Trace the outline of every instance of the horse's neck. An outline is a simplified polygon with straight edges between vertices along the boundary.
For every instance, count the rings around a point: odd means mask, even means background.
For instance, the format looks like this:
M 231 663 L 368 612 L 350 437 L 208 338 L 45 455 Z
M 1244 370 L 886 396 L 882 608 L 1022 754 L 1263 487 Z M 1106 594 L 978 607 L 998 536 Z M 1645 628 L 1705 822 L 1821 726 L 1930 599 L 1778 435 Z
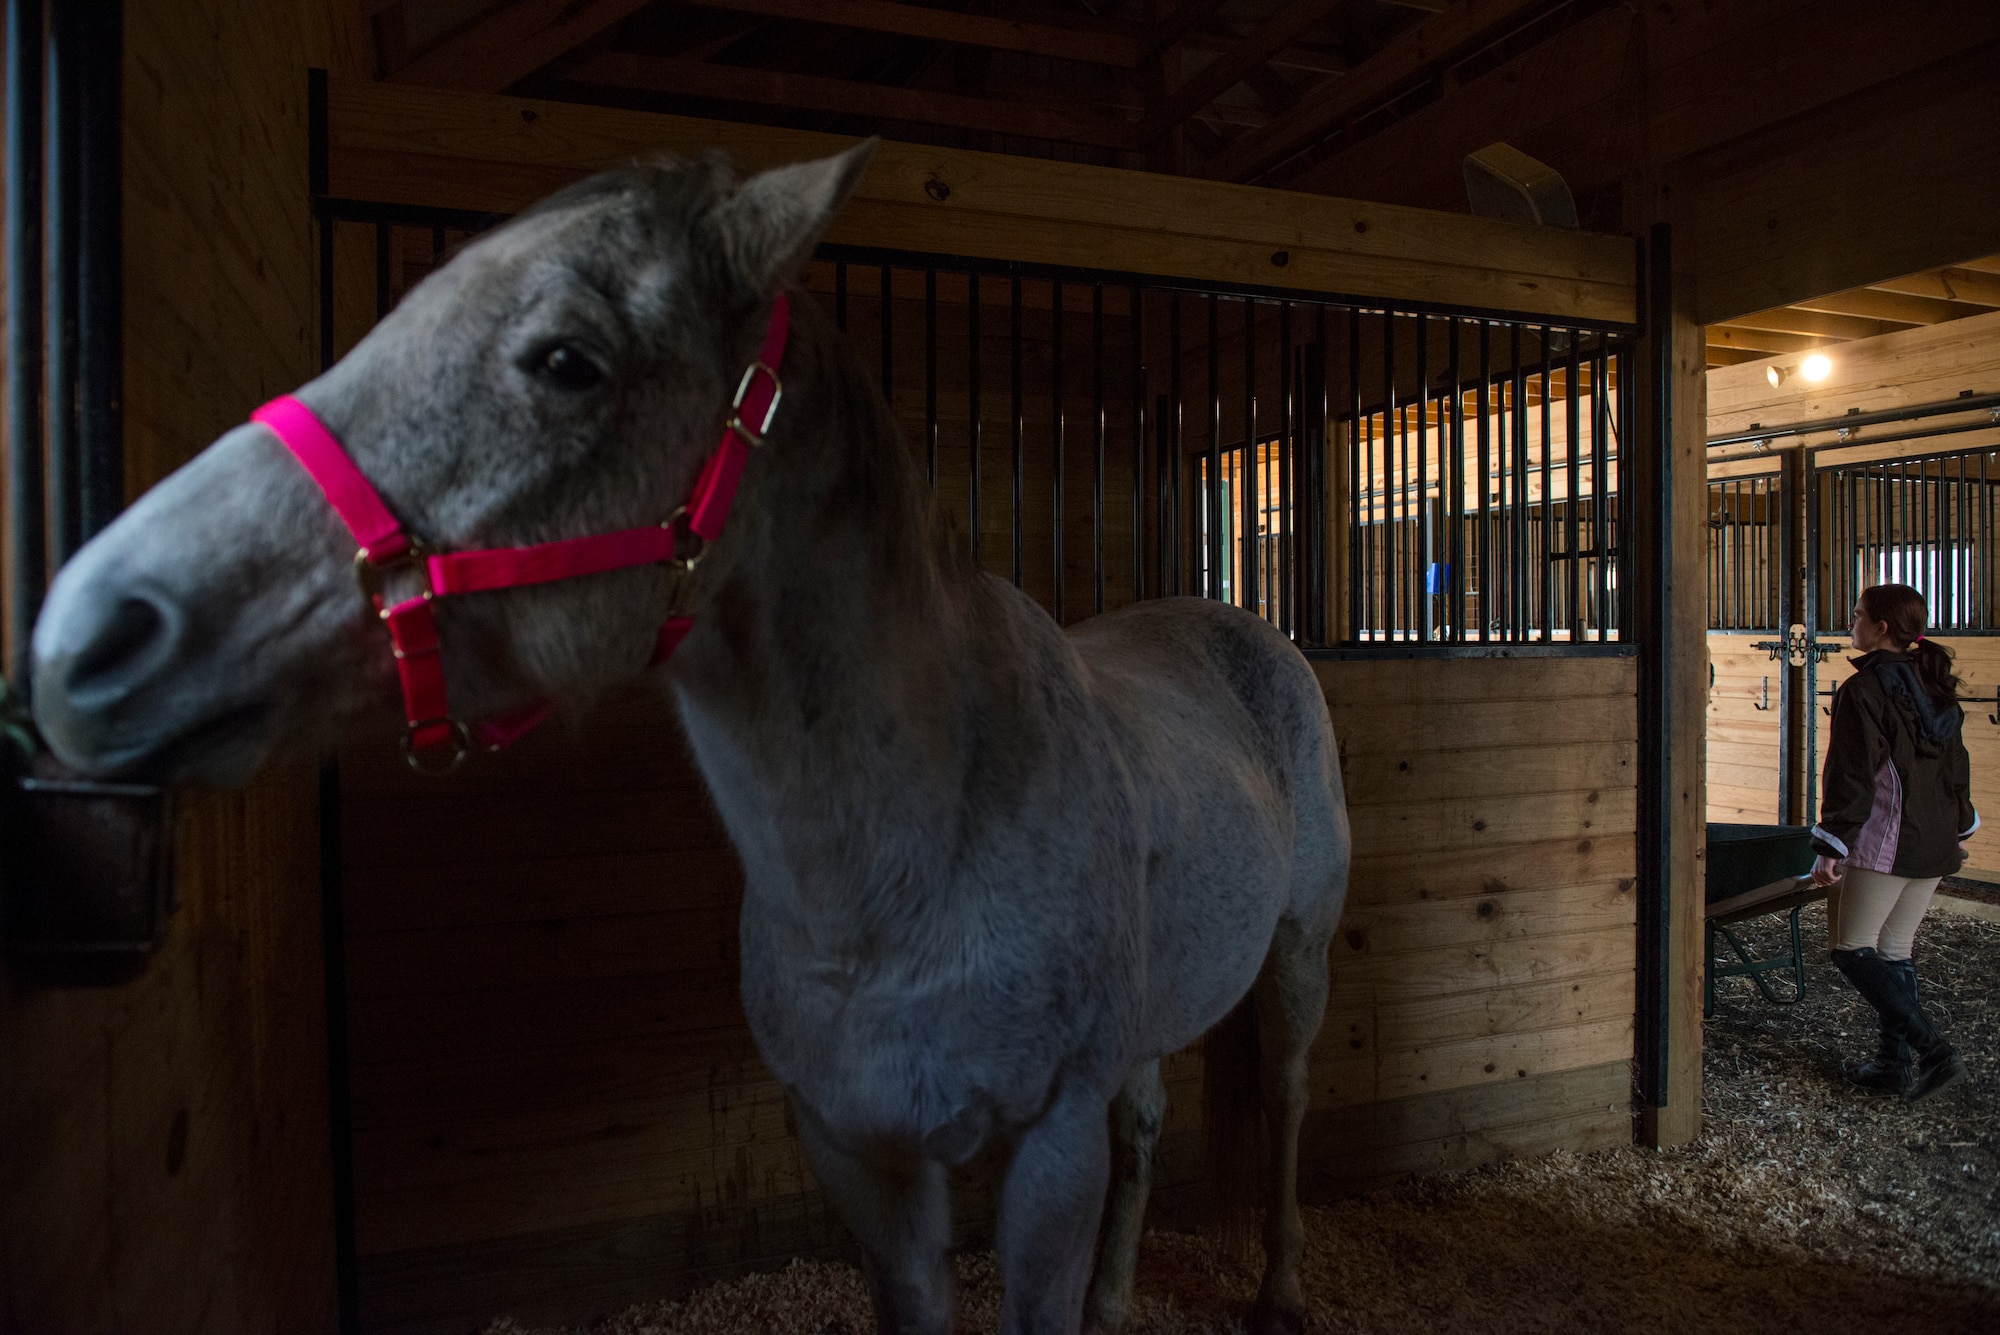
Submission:
M 918 853 L 893 849 L 866 831 L 931 827 L 952 817 L 951 794 L 961 789 L 968 742 L 959 724 L 988 664 L 972 661 L 968 626 L 979 615 L 976 577 L 941 541 L 905 445 L 865 373 L 816 308 L 801 309 L 786 367 L 785 430 L 766 446 L 774 451 L 738 498 L 713 591 L 676 663 L 675 682 L 695 753 L 753 878 L 783 875 L 779 867 L 846 857 L 907 862 Z M 850 876 L 909 875 L 906 866 L 850 869 Z

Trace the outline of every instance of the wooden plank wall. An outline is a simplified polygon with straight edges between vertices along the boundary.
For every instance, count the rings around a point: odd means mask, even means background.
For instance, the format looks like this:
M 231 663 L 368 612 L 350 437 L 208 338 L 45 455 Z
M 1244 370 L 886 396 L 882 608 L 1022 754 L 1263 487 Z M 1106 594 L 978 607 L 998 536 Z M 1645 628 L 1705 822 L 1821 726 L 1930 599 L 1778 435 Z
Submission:
M 183 818 L 179 841 L 178 912 L 170 941 L 136 982 L 94 991 L 36 989 L 17 976 L 0 984 L 0 1327 L 19 1332 L 334 1330 L 334 1240 L 327 1119 L 315 774 L 310 766 L 281 766 L 246 793 L 196 798 Z M 137 494 L 268 397 L 313 374 L 316 271 L 307 189 L 306 68 L 362 69 L 359 25 L 351 6 L 301 0 L 251 7 L 210 0 L 125 0 L 125 443 L 129 491 Z
M 1778 822 L 1782 762 L 1781 739 L 1785 661 L 1772 661 L 1767 651 L 1751 647 L 1754 641 L 1783 639 L 1781 632 L 1708 632 L 1708 652 L 1714 675 L 1707 706 L 1707 821 L 1772 825 Z

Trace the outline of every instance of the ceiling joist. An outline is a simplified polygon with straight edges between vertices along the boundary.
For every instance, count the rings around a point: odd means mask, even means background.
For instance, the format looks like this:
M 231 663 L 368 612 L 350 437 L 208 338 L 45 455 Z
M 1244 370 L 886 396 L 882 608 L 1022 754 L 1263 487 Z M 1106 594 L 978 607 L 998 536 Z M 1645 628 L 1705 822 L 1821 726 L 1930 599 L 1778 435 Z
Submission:
M 1240 136 L 1195 174 L 1214 180 L 1249 181 L 1337 128 L 1343 121 L 1380 101 L 1421 71 L 1475 44 L 1519 25 L 1550 5 L 1551 0 L 1456 0 L 1397 36 L 1345 74 L 1322 83 L 1300 99 L 1290 111 L 1255 132 Z
M 1132 147 L 1132 123 L 1054 107 L 656 56 L 606 52 L 586 57 L 563 72 L 566 78 L 578 83 L 842 115 L 892 119 L 988 131 L 1017 136 L 1124 149 Z
M 879 0 L 696 0 L 706 7 L 771 17 L 908 36 L 1129 69 L 1137 67 L 1141 57 L 1141 42 L 1132 35 L 934 9 Z
M 1149 113 L 1138 129 L 1138 143 L 1147 148 L 1216 99 L 1279 50 L 1291 45 L 1345 0 L 1291 0 L 1248 36 L 1170 91 L 1159 107 Z
M 436 45 L 389 76 L 395 82 L 473 92 L 496 93 L 590 41 L 600 33 L 648 5 L 652 0 L 514 0 Z

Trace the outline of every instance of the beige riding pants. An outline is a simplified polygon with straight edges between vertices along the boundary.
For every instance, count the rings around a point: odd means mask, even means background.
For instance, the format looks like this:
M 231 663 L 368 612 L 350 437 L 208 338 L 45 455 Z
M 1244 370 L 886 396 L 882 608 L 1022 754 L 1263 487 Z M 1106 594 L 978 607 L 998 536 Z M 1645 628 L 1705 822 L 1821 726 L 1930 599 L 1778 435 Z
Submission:
M 1829 897 L 1829 926 L 1833 950 L 1872 948 L 1884 959 L 1896 961 L 1911 959 L 1914 936 L 1940 882 L 1940 877 L 1914 879 L 1849 867 L 1831 889 Z

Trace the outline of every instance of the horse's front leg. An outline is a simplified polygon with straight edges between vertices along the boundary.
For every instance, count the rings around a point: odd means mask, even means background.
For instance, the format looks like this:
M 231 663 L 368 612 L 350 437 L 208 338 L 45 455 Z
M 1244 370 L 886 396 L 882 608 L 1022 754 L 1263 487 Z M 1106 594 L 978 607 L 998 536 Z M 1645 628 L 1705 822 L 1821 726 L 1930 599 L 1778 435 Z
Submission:
M 1167 1108 L 1158 1058 L 1144 1063 L 1121 1090 L 1111 1107 L 1114 1167 L 1104 1228 L 1086 1307 L 1086 1327 L 1094 1335 L 1120 1335 L 1129 1320 L 1137 1260 L 1152 1176 L 1153 1159 Z
M 861 1243 L 880 1335 L 949 1335 L 953 1322 L 952 1274 L 946 1257 L 950 1236 L 949 1194 L 945 1166 L 912 1153 L 907 1159 L 859 1158 L 835 1144 L 815 1114 L 800 1101 L 793 1100 L 799 1134 L 814 1173 L 840 1218 Z
M 1005 1286 L 1001 1335 L 1073 1335 L 1080 1328 L 1084 1298 L 1108 1182 L 1110 1152 L 1106 1097 L 1098 1091 L 1069 1082 L 1038 1121 L 1021 1134 L 1003 1181 L 998 1229 L 998 1248 Z

